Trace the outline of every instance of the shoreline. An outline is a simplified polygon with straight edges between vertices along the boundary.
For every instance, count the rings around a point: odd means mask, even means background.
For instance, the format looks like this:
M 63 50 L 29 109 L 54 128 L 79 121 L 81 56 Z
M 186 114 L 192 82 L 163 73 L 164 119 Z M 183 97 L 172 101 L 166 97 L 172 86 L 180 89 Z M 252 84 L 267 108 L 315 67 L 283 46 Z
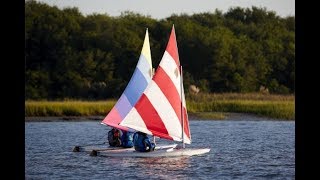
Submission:
M 102 116 L 28 116 L 30 117 L 25 117 L 25 122 L 69 122 L 88 121 L 102 121 L 104 117 Z
M 295 107 L 294 96 L 276 95 L 248 94 L 233 94 L 200 94 L 196 96 L 190 96 L 188 102 L 188 113 L 191 118 L 190 119 L 205 119 L 209 120 L 214 119 L 225 119 L 233 112 L 238 113 L 253 114 L 258 116 L 279 119 L 295 120 Z M 61 120 L 85 119 L 87 118 L 95 120 L 97 116 L 106 116 L 115 105 L 116 101 L 111 99 L 104 101 L 82 101 L 78 100 L 62 101 L 25 101 L 25 116 L 30 117 L 36 116 L 43 117 L 48 117 L 52 116 L 57 117 Z M 196 118 L 192 118 L 192 117 L 196 116 Z
M 193 113 L 188 113 L 189 115 L 189 120 L 192 121 L 202 120 L 213 121 L 222 121 L 235 120 L 240 121 L 244 120 L 257 121 L 265 120 L 272 121 L 295 121 L 295 119 L 279 119 L 262 116 L 257 115 L 248 113 L 231 113 L 227 112 L 229 113 L 222 113 L 224 116 L 224 118 L 213 118 L 209 119 L 203 118 Z M 102 121 L 104 118 L 104 116 L 29 116 L 25 117 L 25 122 L 72 122 L 91 121 Z

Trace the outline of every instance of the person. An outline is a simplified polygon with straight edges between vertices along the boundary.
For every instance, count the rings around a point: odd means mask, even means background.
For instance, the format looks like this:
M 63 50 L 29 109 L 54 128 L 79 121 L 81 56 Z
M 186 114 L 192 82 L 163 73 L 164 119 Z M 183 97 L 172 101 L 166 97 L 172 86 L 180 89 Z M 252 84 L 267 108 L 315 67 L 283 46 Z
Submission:
M 141 132 L 137 132 L 134 134 L 133 141 L 135 150 L 141 152 L 147 152 L 154 151 L 155 147 L 155 144 L 151 142 L 150 141 L 150 140 L 146 133 Z
M 108 141 L 110 146 L 115 147 L 120 147 L 121 145 L 121 131 L 119 129 L 113 128 L 108 132 Z
M 133 147 L 133 133 L 128 131 L 122 131 L 121 142 L 121 146 L 125 148 L 129 148 Z

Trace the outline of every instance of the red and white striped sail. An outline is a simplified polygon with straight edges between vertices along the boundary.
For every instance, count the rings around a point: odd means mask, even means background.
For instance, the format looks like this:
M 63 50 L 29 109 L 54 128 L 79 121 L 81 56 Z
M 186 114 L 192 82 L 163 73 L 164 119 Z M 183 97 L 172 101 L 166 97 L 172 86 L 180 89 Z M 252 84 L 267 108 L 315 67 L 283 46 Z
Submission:
M 120 124 L 121 125 L 152 135 L 176 141 L 182 141 L 187 144 L 191 144 L 191 136 L 189 126 L 186 106 L 181 75 L 179 58 L 175 32 L 173 25 L 169 40 L 166 49 L 155 74 L 140 98 Z M 183 125 L 183 131 L 181 130 Z

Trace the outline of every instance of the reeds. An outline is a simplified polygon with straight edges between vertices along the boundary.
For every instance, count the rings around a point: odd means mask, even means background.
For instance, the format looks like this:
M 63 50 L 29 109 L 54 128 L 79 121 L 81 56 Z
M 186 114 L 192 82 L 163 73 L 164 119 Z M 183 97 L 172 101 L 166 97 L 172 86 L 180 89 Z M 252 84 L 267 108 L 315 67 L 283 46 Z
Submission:
M 222 112 L 228 112 L 249 113 L 277 119 L 295 120 L 295 110 L 294 95 L 276 95 L 252 93 L 245 94 L 235 93 L 224 93 L 222 94 L 207 94 L 189 95 L 186 97 L 187 109 L 190 114 L 199 115 L 208 117 L 216 117 L 219 119 L 224 119 L 224 116 Z M 25 116 L 99 116 L 105 116 L 109 112 L 116 102 L 116 100 L 108 100 L 104 101 L 25 101 Z
M 192 113 L 199 112 L 229 112 L 248 113 L 279 119 L 284 119 L 291 120 L 295 119 L 295 112 L 294 95 L 273 95 L 267 94 L 249 93 L 245 94 L 231 93 L 225 93 L 223 94 L 207 94 L 193 95 L 189 95 L 187 99 L 187 105 L 188 111 Z
M 115 100 L 110 100 L 106 101 L 26 101 L 25 104 L 25 116 L 95 116 L 99 115 L 104 116 L 109 112 L 116 102 Z

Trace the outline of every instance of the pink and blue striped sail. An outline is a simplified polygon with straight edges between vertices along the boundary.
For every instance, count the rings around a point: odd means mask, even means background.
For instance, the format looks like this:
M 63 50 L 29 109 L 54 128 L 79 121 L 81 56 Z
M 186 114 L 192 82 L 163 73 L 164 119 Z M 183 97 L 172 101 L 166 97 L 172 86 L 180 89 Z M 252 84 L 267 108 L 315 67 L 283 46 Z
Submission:
M 120 123 L 126 116 L 134 106 L 144 91 L 151 80 L 152 76 L 152 64 L 150 46 L 149 41 L 148 30 L 146 30 L 145 38 L 140 57 L 135 70 L 128 84 L 123 93 L 115 105 L 101 123 L 105 125 L 108 125 L 115 128 L 127 131 L 134 131 L 127 127 L 119 125 Z

